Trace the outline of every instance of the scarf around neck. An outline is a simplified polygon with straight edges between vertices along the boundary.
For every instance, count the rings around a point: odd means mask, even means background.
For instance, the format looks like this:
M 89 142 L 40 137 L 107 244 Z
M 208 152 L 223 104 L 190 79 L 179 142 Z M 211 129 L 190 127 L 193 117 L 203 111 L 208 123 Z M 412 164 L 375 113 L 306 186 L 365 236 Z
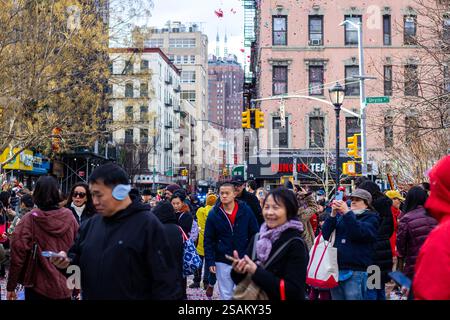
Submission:
M 71 206 L 76 212 L 79 218 L 81 218 L 81 216 L 86 206 L 86 204 L 82 205 L 84 206 L 78 207 L 72 202 Z
M 287 222 L 273 229 L 269 229 L 265 223 L 263 223 L 260 230 L 259 237 L 256 244 L 256 255 L 259 261 L 259 264 L 263 264 L 267 261 L 273 245 L 280 237 L 283 232 L 288 229 L 296 229 L 303 233 L 303 225 L 300 221 L 296 220 L 288 220 Z

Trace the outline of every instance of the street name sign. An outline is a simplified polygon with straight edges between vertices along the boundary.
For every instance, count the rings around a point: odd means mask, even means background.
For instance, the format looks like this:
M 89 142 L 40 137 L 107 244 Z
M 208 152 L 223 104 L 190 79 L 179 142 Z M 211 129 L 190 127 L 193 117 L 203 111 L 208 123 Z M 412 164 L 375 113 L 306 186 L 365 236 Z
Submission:
M 385 96 L 383 97 L 366 97 L 366 104 L 377 104 L 388 103 L 390 102 L 390 98 Z

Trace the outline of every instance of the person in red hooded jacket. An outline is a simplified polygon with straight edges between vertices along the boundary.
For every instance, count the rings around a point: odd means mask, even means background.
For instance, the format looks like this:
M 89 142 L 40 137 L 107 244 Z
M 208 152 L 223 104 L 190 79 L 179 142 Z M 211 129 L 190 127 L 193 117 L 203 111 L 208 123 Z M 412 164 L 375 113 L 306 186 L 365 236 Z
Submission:
M 439 222 L 438 226 L 431 232 L 422 247 L 417 258 L 412 288 L 415 300 L 450 300 L 450 194 L 450 156 L 447 156 L 442 159 L 434 166 L 429 175 L 430 179 L 430 195 L 425 203 L 425 207 L 430 214 Z

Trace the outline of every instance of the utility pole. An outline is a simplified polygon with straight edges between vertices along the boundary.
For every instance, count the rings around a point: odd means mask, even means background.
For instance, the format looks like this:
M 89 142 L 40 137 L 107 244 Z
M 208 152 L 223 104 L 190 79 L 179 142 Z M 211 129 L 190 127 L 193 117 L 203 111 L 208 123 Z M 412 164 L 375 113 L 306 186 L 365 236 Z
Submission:
M 362 175 L 365 176 L 367 175 L 367 148 L 366 125 L 366 120 L 365 85 L 364 62 L 363 39 L 362 23 L 361 20 L 358 24 L 358 35 L 359 39 L 358 43 L 359 57 L 359 70 L 360 92 L 360 104 L 361 126 L 361 145 L 362 167 Z
M 298 177 L 297 170 L 297 155 L 295 154 L 293 154 L 293 174 L 294 184 L 296 185 L 298 182 L 297 175 Z

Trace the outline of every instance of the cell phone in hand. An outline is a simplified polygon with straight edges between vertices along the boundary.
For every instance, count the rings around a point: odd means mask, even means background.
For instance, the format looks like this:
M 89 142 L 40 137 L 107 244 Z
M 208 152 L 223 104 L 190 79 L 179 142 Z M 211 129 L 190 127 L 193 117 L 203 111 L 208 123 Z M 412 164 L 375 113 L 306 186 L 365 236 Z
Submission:
M 343 195 L 344 195 L 343 191 L 338 191 L 335 196 L 335 200 L 339 200 L 342 201 L 343 199 Z
M 225 258 L 233 262 L 237 260 L 239 260 L 229 255 L 225 254 Z
M 51 251 L 42 251 L 41 254 L 44 257 L 48 258 L 55 257 L 60 258 L 64 258 L 64 256 L 58 253 Z

